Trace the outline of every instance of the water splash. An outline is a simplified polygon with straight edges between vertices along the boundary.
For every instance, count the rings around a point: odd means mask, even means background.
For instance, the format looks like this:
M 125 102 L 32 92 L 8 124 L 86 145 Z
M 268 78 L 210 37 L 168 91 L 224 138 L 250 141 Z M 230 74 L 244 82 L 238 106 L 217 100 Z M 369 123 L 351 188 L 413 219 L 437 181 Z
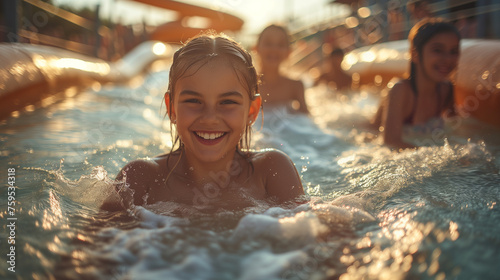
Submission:
M 109 178 L 107 172 L 103 166 L 98 166 L 94 167 L 89 175 L 83 175 L 77 180 L 72 180 L 65 177 L 63 169 L 63 164 L 64 160 L 62 160 L 59 169 L 54 171 L 48 171 L 54 177 L 54 181 L 46 182 L 58 192 L 61 195 L 69 198 L 73 201 L 92 208 L 98 208 L 108 196 L 115 192 L 115 188 L 116 184 L 114 180 Z

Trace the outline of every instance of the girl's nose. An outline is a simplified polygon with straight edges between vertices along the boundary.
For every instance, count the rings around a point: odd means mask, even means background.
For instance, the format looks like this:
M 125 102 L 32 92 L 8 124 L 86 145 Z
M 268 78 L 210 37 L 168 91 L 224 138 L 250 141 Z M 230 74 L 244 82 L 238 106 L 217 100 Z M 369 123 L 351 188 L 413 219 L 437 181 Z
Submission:
M 449 61 L 458 61 L 458 59 L 459 55 L 457 53 L 453 52 L 446 52 L 443 56 L 445 57 L 442 57 Z
M 215 123 L 218 121 L 217 111 L 215 106 L 206 106 L 204 110 L 203 109 L 203 114 L 201 117 L 201 122 L 206 124 Z

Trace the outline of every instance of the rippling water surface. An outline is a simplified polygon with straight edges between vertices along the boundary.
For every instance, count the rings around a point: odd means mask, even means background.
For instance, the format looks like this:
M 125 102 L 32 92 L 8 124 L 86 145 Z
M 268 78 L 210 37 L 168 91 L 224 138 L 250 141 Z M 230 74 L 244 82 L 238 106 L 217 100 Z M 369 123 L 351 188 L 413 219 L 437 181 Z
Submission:
M 500 276 L 500 176 L 500 133 L 498 129 L 466 119 L 444 129 L 448 139 L 431 139 L 437 144 L 416 150 L 395 153 L 380 145 L 363 125 L 376 108 L 377 100 L 373 95 L 360 91 L 349 96 L 336 96 L 320 88 L 307 91 L 312 117 L 295 116 L 277 108 L 266 110 L 264 127 L 256 129 L 254 139 L 256 148 L 272 147 L 281 149 L 290 155 L 303 179 L 304 187 L 311 198 L 310 202 L 293 209 L 273 207 L 264 204 L 234 212 L 220 211 L 214 214 L 203 213 L 193 208 L 169 202 L 139 207 L 124 213 L 99 212 L 98 206 L 111 190 L 111 182 L 125 162 L 142 157 L 150 157 L 168 151 L 171 146 L 168 121 L 164 116 L 163 94 L 168 76 L 166 72 L 156 72 L 125 87 L 104 87 L 85 91 L 64 101 L 30 112 L 24 112 L 0 125 L 2 188 L 0 200 L 1 229 L 0 235 L 0 278 L 5 279 L 343 279 L 494 279 Z M 8 213 L 7 175 L 9 168 L 15 168 L 15 215 Z M 8 271 L 10 246 L 6 243 L 13 234 L 15 238 L 15 272 Z M 7 227 L 11 217 L 17 218 L 15 233 Z

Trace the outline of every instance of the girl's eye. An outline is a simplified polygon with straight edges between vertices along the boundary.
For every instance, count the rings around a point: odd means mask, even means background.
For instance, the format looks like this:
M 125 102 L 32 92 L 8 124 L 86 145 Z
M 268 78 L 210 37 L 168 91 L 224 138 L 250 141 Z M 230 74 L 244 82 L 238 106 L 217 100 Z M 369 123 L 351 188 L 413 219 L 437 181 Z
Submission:
M 221 104 L 226 105 L 235 104 L 239 104 L 237 101 L 228 99 L 226 100 L 221 101 Z
M 195 103 L 193 104 L 201 103 L 200 100 L 196 99 L 192 98 L 194 99 L 187 99 L 181 102 L 184 103 Z

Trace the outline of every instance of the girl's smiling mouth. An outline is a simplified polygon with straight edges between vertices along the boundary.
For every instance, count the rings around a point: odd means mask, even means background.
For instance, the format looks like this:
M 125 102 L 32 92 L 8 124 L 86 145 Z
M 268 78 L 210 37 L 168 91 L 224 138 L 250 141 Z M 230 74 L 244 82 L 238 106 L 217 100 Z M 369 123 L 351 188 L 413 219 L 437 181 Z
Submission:
M 450 74 L 453 70 L 454 69 L 453 67 L 445 66 L 437 66 L 436 69 L 438 72 L 446 76 Z
M 193 132 L 197 139 L 202 143 L 208 145 L 214 145 L 220 142 L 224 137 L 227 133 L 228 132 L 206 132 L 196 131 L 194 132 Z

